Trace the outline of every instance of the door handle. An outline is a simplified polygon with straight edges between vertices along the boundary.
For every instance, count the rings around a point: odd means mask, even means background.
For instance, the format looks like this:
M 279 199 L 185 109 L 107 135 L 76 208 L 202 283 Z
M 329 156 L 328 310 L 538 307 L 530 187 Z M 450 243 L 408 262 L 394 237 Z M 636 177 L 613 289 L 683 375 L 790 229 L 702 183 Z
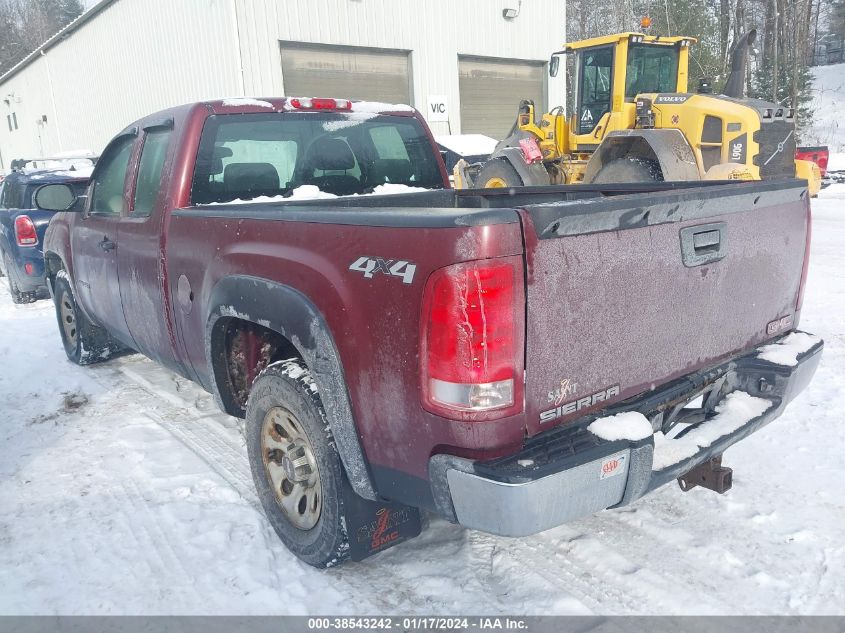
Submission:
M 682 257 L 684 265 L 688 267 L 694 267 L 718 261 L 725 257 L 727 250 L 727 228 L 726 223 L 722 222 L 688 227 L 681 229 L 680 234 Z
M 116 249 L 116 243 L 110 240 L 104 236 L 103 240 L 98 245 L 105 251 L 110 251 Z

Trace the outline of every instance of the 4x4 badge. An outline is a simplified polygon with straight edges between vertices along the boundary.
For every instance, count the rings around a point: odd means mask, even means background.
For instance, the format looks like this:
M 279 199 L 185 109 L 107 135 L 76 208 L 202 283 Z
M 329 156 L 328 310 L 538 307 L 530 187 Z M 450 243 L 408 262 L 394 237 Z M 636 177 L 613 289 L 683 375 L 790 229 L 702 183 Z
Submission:
M 364 277 L 371 280 L 375 274 L 380 273 L 390 276 L 400 277 L 405 284 L 412 283 L 417 265 L 405 260 L 399 260 L 387 259 L 379 257 L 368 257 L 364 256 L 358 258 L 350 265 L 349 270 L 363 273 Z

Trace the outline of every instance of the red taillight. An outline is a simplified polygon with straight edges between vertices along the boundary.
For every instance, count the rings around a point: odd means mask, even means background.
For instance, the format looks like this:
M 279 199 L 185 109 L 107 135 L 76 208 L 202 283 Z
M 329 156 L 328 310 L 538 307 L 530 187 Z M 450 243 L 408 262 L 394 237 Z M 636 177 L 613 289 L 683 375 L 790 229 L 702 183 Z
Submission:
M 808 271 L 811 246 L 812 222 L 811 211 L 808 204 L 807 213 L 806 238 L 802 272 L 796 304 L 796 311 L 800 311 L 802 307 L 804 293 Z
M 288 103 L 295 109 L 318 110 L 351 110 L 352 106 L 351 100 L 343 99 L 322 98 L 300 97 L 290 98 Z
M 425 407 L 436 413 L 463 419 L 488 419 L 512 414 L 522 410 L 524 335 L 524 296 L 521 257 L 507 257 L 459 264 L 435 271 L 427 282 L 423 303 L 421 343 L 421 366 Z
M 29 216 L 21 215 L 16 218 L 14 223 L 17 242 L 18 245 L 23 246 L 32 246 L 38 244 L 38 238 L 35 226 Z

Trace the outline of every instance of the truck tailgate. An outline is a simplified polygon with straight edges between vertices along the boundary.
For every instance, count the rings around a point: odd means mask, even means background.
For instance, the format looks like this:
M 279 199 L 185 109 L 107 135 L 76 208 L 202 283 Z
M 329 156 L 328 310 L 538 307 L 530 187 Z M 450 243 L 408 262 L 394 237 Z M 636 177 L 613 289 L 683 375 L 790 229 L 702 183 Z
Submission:
M 744 183 L 529 206 L 522 211 L 526 245 L 527 284 L 526 381 L 527 432 L 533 434 L 656 387 L 678 377 L 734 356 L 797 325 L 796 305 L 800 287 L 809 225 L 809 201 L 802 180 L 771 183 Z

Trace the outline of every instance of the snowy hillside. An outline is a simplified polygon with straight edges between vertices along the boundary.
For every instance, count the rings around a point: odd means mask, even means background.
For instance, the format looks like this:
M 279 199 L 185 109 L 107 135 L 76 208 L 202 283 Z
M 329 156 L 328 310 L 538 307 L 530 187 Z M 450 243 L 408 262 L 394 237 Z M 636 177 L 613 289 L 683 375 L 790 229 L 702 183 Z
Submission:
M 813 76 L 813 93 L 814 97 L 812 105 L 813 117 L 812 122 L 803 122 L 801 138 L 801 144 L 806 146 L 827 145 L 831 152 L 845 152 L 845 63 L 811 68 Z

